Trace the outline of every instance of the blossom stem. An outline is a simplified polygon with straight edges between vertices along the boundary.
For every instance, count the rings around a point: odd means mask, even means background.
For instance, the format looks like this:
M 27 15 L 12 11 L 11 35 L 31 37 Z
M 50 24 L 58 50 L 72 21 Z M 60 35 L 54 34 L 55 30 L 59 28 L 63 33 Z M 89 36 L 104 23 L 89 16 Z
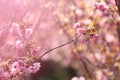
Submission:
M 66 42 L 66 43 L 63 44 L 53 48 L 44 52 L 39 58 L 40 59 L 44 56 L 50 52 L 55 50 L 64 46 L 77 40 L 80 36 L 77 36 L 77 37 L 71 40 Z

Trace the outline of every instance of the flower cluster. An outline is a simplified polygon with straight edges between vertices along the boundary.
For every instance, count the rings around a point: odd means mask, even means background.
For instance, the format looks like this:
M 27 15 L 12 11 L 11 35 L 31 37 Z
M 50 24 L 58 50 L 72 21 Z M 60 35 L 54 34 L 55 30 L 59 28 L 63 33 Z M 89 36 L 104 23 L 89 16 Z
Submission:
M 10 29 L 10 34 L 13 38 L 14 39 L 10 41 L 13 42 L 13 47 L 15 44 L 15 47 L 18 52 L 19 53 L 24 55 L 16 58 L 10 59 L 6 61 L 1 62 L 0 65 L 0 79 L 3 80 L 10 80 L 8 79 L 13 80 L 14 78 L 14 80 L 18 78 L 18 76 L 23 76 L 29 73 L 35 73 L 39 70 L 41 65 L 39 64 L 41 63 L 37 62 L 37 58 L 38 58 L 37 54 L 39 53 L 40 49 L 40 47 L 36 46 L 33 45 L 33 42 L 30 41 L 30 39 L 32 36 L 33 32 L 32 25 L 21 25 L 17 23 L 13 23 Z
M 9 80 L 15 79 L 19 76 L 22 76 L 27 74 L 28 73 L 35 73 L 39 70 L 40 66 L 40 63 L 34 63 L 33 66 L 29 66 L 31 65 L 29 61 L 17 60 L 19 61 L 16 61 L 12 63 L 10 62 L 12 61 L 9 61 L 5 63 L 5 62 L 1 64 L 0 69 L 0 79 L 4 80 L 8 80 L 11 79 Z
M 94 37 L 97 36 L 95 27 L 93 27 L 93 23 L 91 22 L 89 21 L 91 20 L 85 20 L 79 23 L 78 22 L 74 24 L 73 28 L 75 28 L 77 33 L 77 35 L 82 36 L 83 36 L 84 40 L 84 41 L 88 41 Z
M 21 25 L 17 23 L 13 23 L 11 27 L 10 33 L 14 36 L 14 40 L 16 44 L 16 46 L 15 46 L 18 52 L 18 53 L 22 54 L 21 53 L 32 55 L 34 55 L 35 56 L 38 52 L 39 54 L 40 48 L 41 47 L 36 46 L 35 47 L 33 43 L 35 42 L 31 42 L 30 39 L 32 36 L 33 32 L 32 25 L 25 25 L 27 24 L 23 25 L 25 24 Z
M 35 73 L 39 70 L 40 66 L 40 63 L 34 63 L 33 66 L 28 67 L 28 72 L 31 73 Z

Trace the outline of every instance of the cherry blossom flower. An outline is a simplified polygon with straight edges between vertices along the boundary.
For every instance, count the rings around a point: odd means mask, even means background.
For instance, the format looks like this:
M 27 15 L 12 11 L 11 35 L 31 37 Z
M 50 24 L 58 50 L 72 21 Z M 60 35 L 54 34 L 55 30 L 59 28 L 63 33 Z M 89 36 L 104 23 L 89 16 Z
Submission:
M 28 67 L 28 72 L 31 73 L 36 73 L 39 69 L 41 67 L 40 63 L 34 63 L 33 66 Z

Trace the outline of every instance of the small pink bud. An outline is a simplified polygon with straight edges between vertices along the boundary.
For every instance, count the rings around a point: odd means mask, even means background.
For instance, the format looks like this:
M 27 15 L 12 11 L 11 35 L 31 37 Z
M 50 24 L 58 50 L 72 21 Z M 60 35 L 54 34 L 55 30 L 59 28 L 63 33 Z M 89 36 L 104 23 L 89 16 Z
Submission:
M 35 55 L 39 53 L 41 48 L 39 47 L 37 47 L 33 49 L 33 55 Z

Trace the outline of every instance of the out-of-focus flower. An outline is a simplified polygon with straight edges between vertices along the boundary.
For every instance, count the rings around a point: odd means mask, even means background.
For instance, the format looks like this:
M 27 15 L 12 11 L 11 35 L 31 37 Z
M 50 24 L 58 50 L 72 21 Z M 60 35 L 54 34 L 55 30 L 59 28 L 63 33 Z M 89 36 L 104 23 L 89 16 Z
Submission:
M 96 80 L 108 80 L 107 77 L 108 76 L 105 76 L 101 70 L 96 70 L 95 72 L 96 76 Z
M 78 80 L 78 77 L 74 77 L 70 80 Z
M 83 15 L 83 11 L 80 9 L 76 9 L 75 13 L 76 13 L 78 17 L 81 17 Z
M 81 76 L 79 77 L 74 77 L 70 80 L 85 80 L 85 77 Z
M 110 43 L 114 41 L 115 39 L 113 35 L 107 33 L 105 36 L 106 37 L 106 41 Z
M 109 0 L 109 4 L 112 4 L 110 5 L 115 6 L 116 5 L 115 0 Z
M 96 10 L 97 9 L 101 11 L 104 11 L 109 9 L 109 7 L 106 3 L 102 1 L 103 2 L 96 2 L 94 5 Z
M 105 63 L 106 59 L 106 56 L 104 54 L 96 53 L 94 54 L 97 60 L 102 63 Z
M 77 30 L 77 34 L 80 35 L 82 35 L 84 33 L 85 29 L 83 28 L 78 28 Z

